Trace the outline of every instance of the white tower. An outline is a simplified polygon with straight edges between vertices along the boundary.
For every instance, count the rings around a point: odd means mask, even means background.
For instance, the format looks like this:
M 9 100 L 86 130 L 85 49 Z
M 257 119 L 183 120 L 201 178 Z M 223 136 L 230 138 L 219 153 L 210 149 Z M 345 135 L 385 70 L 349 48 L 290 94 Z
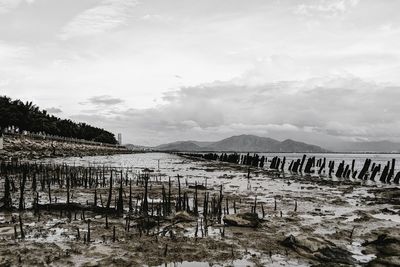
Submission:
M 118 133 L 118 141 L 119 145 L 122 145 L 122 134 L 120 133 Z

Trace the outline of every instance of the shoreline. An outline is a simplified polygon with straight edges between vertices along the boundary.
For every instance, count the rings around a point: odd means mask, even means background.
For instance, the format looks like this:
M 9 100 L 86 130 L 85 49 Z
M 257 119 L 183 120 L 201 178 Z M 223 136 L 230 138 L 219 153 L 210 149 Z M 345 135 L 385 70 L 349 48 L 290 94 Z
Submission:
M 79 157 L 88 156 L 109 155 L 120 154 L 128 154 L 132 153 L 130 150 L 116 146 L 104 145 L 88 144 L 76 143 L 65 141 L 32 138 L 25 136 L 3 136 L 3 150 L 0 150 L 0 159 L 4 160 L 16 158 L 21 159 L 34 159 L 77 156 Z

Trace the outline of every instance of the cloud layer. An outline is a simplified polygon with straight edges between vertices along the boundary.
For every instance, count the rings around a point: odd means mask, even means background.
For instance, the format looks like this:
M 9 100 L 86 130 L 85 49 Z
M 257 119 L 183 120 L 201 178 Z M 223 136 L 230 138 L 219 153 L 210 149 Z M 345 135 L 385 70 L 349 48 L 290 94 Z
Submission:
M 124 100 L 114 97 L 107 95 L 103 95 L 99 96 L 95 96 L 88 99 L 88 100 L 91 104 L 105 106 L 114 105 L 119 104 L 124 102 Z
M 341 140 L 376 140 L 387 139 L 400 141 L 398 134 L 400 130 L 400 106 L 391 100 L 400 98 L 400 87 L 393 87 L 364 81 L 355 77 L 332 77 L 299 81 L 271 83 L 252 86 L 239 85 L 237 81 L 217 82 L 194 87 L 187 87 L 167 93 L 163 96 L 164 104 L 148 109 L 137 109 L 109 110 L 108 114 L 101 116 L 94 111 L 83 116 L 75 116 L 76 119 L 103 121 L 107 126 L 129 132 L 136 136 L 135 140 L 142 143 L 153 144 L 171 141 L 171 135 L 175 139 L 194 139 L 213 140 L 235 134 L 249 133 L 274 137 L 278 139 L 293 138 L 322 145 L 329 146 Z
M 89 36 L 105 32 L 113 29 L 119 26 L 124 25 L 129 18 L 133 8 L 137 5 L 137 0 L 102 0 L 101 4 L 84 11 L 79 14 L 63 28 L 60 38 L 64 40 L 76 37 Z
M 398 140 L 399 132 L 395 100 L 398 96 L 400 81 L 400 21 L 398 0 L 305 0 L 253 1 L 231 0 L 189 0 L 151 1 L 115 0 L 0 0 L 0 94 L 33 102 L 42 107 L 57 107 L 50 110 L 62 117 L 83 121 L 123 134 L 125 141 L 142 144 L 154 144 L 182 139 L 216 140 L 234 134 L 251 133 L 283 139 L 290 138 L 320 144 L 336 142 L 341 139 L 370 140 L 386 139 Z

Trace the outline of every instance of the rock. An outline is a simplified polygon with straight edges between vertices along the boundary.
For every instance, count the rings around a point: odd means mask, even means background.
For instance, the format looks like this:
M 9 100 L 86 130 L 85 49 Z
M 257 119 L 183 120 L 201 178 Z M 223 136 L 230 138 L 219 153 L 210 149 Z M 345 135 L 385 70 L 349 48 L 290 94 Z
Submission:
M 334 245 L 333 243 L 329 242 L 317 237 L 306 237 L 301 235 L 297 237 L 290 235 L 281 242 L 281 244 L 287 247 L 291 248 L 295 250 L 299 248 L 308 252 L 315 252 L 323 248 L 328 244 L 330 245 Z
M 326 246 L 320 249 L 315 254 L 315 255 L 320 261 L 325 262 L 333 262 L 345 264 L 351 264 L 355 263 L 354 257 L 353 259 L 352 257 L 352 253 L 346 250 L 339 247 L 336 247 Z
M 282 241 L 281 240 L 281 244 L 285 246 L 285 247 L 294 248 L 297 242 L 296 243 L 296 238 L 292 235 L 290 235 Z
M 400 266 L 400 256 L 390 256 L 388 257 L 382 257 L 384 258 L 379 257 L 369 262 L 367 266 L 374 267 L 384 267 L 391 266 L 395 267 L 396 266 Z
M 368 266 L 378 267 L 383 266 L 400 266 L 400 239 L 395 233 L 391 233 L 394 234 L 390 236 L 386 234 L 380 234 L 375 240 L 371 241 L 365 241 L 362 245 L 374 250 L 376 254 L 377 258 L 372 261 L 368 263 Z
M 177 212 L 173 220 L 176 222 L 178 221 L 181 222 L 191 222 L 197 220 L 187 212 L 185 211 L 180 211 L 178 212 Z
M 258 226 L 260 222 L 257 213 L 238 213 L 236 214 L 230 215 L 226 215 L 223 220 L 226 225 L 230 226 L 249 227 L 256 227 Z
M 284 246 L 292 249 L 298 253 L 298 254 L 307 258 L 321 262 L 327 262 L 341 264 L 355 264 L 356 262 L 351 253 L 343 248 L 337 246 L 333 243 L 329 241 L 320 238 L 314 237 L 308 237 L 302 236 L 294 237 L 292 234 L 287 237 L 280 243 Z
M 395 237 L 388 236 L 387 234 L 382 234 L 378 236 L 376 240 L 371 241 L 367 241 L 362 244 L 362 246 L 369 246 L 374 245 L 375 247 L 379 252 L 379 254 L 387 256 L 400 256 L 400 239 Z

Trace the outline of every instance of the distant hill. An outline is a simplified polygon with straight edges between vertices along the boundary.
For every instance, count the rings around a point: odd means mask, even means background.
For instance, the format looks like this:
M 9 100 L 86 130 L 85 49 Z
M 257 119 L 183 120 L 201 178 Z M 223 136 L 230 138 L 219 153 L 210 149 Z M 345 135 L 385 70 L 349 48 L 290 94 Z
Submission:
M 171 143 L 170 143 L 157 146 L 153 148 L 157 150 L 168 151 L 201 151 L 202 149 L 202 147 L 192 141 L 179 141 Z
M 180 141 L 161 145 L 154 148 L 155 150 L 168 151 L 224 151 L 247 152 L 312 152 L 316 153 L 321 152 L 326 152 L 328 151 L 318 146 L 317 146 L 295 141 L 289 139 L 282 142 L 271 138 L 255 136 L 256 135 L 241 135 L 237 136 L 234 136 L 215 142 Z
M 233 136 L 211 144 L 207 146 L 210 150 L 223 151 L 236 151 L 240 152 L 245 151 L 278 151 L 280 142 L 276 140 L 270 138 L 254 136 L 255 135 L 241 135 L 239 136 Z
M 280 143 L 280 151 L 285 152 L 293 152 L 291 151 L 300 152 L 317 152 L 315 153 L 322 152 L 327 152 L 329 151 L 325 149 L 320 147 L 320 146 L 313 145 L 302 142 L 295 141 L 290 139 L 287 139 Z

